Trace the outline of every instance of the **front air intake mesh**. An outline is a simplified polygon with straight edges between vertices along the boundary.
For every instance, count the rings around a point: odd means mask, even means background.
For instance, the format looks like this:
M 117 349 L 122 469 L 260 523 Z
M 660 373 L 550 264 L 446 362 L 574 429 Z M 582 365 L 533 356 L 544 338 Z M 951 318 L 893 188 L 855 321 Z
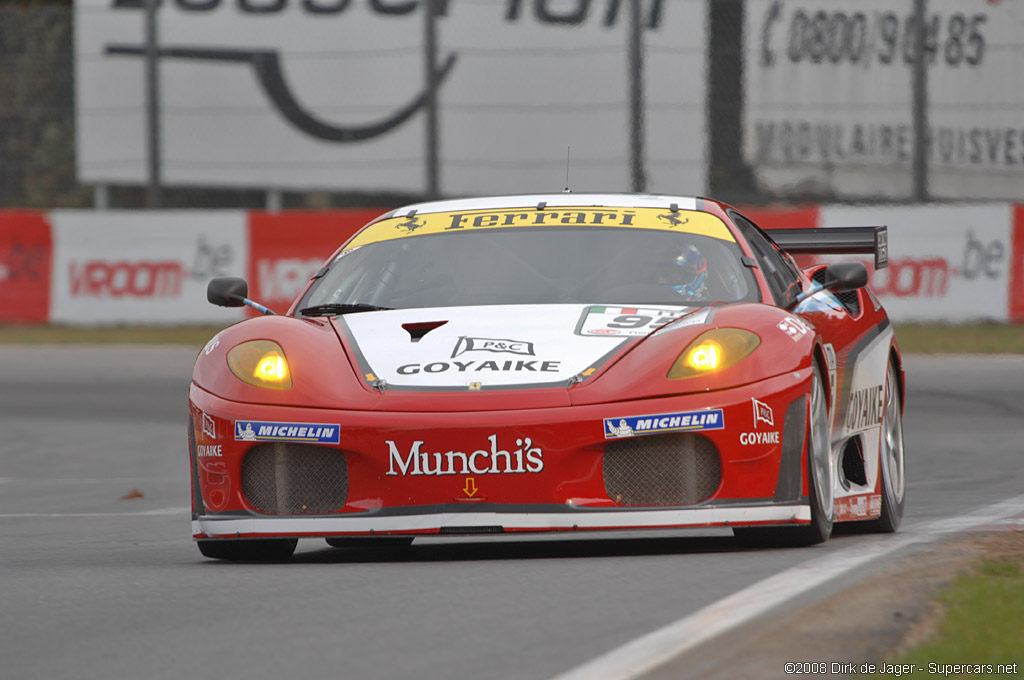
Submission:
M 605 489 L 610 499 L 622 505 L 688 505 L 698 503 L 710 497 L 719 486 L 721 478 L 721 466 L 717 447 L 708 439 L 700 435 L 688 433 L 636 437 L 613 441 L 606 446 L 603 459 L 603 470 Z
M 258 512 L 273 515 L 292 515 L 326 513 L 340 510 L 346 503 L 348 488 L 347 464 L 343 452 L 334 449 L 306 444 L 286 443 L 269 443 L 253 446 L 246 455 L 242 467 L 242 486 L 245 497 L 250 506 Z

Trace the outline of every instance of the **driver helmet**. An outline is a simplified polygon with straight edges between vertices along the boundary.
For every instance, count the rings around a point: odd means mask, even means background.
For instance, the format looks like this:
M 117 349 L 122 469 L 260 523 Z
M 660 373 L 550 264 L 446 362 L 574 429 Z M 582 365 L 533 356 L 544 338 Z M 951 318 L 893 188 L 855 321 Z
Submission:
M 688 298 L 697 298 L 704 297 L 706 293 L 707 259 L 695 245 L 689 244 L 676 256 L 672 288 L 681 295 Z

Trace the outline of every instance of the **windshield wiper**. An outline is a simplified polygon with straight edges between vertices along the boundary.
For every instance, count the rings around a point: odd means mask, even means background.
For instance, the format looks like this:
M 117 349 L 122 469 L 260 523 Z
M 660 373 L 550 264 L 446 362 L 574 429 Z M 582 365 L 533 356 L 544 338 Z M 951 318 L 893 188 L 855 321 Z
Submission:
M 381 311 L 393 309 L 388 307 L 379 306 L 366 303 L 327 303 L 304 308 L 299 310 L 302 315 L 307 316 L 335 316 L 351 313 L 371 311 Z

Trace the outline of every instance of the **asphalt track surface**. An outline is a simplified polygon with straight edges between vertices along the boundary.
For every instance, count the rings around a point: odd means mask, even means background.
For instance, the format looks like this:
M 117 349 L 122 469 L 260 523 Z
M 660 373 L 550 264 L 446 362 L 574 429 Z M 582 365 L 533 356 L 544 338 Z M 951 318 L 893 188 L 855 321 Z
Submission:
M 203 559 L 190 539 L 185 397 L 194 351 L 177 348 L 116 348 L 0 347 L 0 678 L 10 680 L 214 678 L 365 679 L 546 679 L 556 677 L 778 573 L 879 538 L 843 532 L 821 547 L 746 551 L 726 531 L 625 533 L 567 540 L 487 538 L 417 541 L 410 549 L 334 549 L 317 540 L 303 540 L 290 564 L 229 564 Z M 1021 445 L 1024 435 L 1024 358 L 913 357 L 907 359 L 909 394 L 905 422 L 910 500 L 903 525 L 913 527 L 1021 494 Z

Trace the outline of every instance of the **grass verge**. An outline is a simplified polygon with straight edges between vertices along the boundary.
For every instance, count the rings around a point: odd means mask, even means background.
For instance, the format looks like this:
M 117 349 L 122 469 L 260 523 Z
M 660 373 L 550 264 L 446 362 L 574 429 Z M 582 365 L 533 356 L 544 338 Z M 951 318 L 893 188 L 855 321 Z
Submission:
M 94 327 L 0 324 L 0 344 L 160 344 L 183 345 L 200 348 L 224 326 L 110 326 Z M 903 352 L 931 354 L 1024 354 L 1024 325 L 978 324 L 951 325 L 897 324 L 895 330 Z
M 105 344 L 171 345 L 188 346 L 200 348 L 227 324 L 219 326 L 106 326 L 89 327 L 49 325 L 15 325 L 0 325 L 0 344 L 45 345 L 74 344 Z
M 928 324 L 897 324 L 895 328 L 898 341 L 903 352 L 908 353 L 942 354 L 951 353 L 996 354 L 1024 354 L 1024 325 L 984 324 L 942 325 Z
M 985 559 L 973 571 L 960 575 L 938 598 L 944 609 L 943 619 L 931 640 L 886 662 L 903 672 L 881 674 L 875 677 L 899 677 L 914 672 L 930 674 L 939 673 L 947 677 L 977 676 L 988 677 L 1009 677 L 1024 673 L 1024 647 L 1021 643 L 1024 626 L 1024 571 L 1018 561 L 1007 559 Z

